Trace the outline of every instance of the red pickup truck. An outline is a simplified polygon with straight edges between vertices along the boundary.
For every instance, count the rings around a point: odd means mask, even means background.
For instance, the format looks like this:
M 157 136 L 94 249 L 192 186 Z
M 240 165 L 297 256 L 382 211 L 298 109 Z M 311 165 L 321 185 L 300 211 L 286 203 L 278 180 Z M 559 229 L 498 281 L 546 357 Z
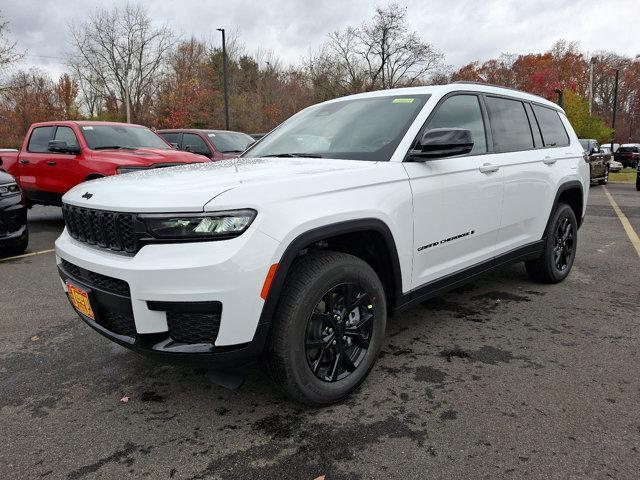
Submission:
M 209 162 L 210 160 L 200 155 L 175 150 L 163 139 L 153 131 L 143 126 L 111 122 L 80 121 L 39 122 L 31 126 L 23 142 L 22 148 L 17 152 L 6 151 L 0 152 L 0 169 L 14 176 L 25 194 L 29 204 L 60 205 L 62 195 L 79 183 L 97 178 L 136 170 L 172 166 L 183 164 Z

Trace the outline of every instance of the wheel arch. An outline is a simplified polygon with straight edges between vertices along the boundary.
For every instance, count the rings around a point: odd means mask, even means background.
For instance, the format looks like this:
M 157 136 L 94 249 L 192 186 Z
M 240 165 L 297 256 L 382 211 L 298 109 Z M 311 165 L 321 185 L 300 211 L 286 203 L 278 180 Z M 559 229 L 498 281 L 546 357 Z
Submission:
M 584 209 L 584 195 L 583 186 L 581 182 L 577 180 L 571 180 L 560 185 L 556 193 L 555 198 L 548 216 L 548 220 L 544 231 L 543 238 L 546 238 L 551 226 L 551 221 L 555 208 L 558 203 L 564 203 L 569 205 L 573 210 L 577 220 L 578 228 L 581 226 L 583 217 L 582 213 Z
M 347 238 L 351 235 L 372 234 L 382 241 L 388 255 L 386 259 L 380 259 L 382 266 L 389 267 L 390 271 L 386 279 L 382 279 L 389 305 L 388 310 L 393 311 L 395 301 L 401 298 L 402 290 L 402 283 L 401 268 L 395 241 L 390 229 L 382 220 L 374 218 L 366 218 L 335 223 L 312 229 L 297 236 L 287 247 L 281 257 L 262 310 L 259 324 L 270 323 L 282 292 L 283 287 L 291 267 L 297 258 L 319 243 L 338 238 Z M 377 268 L 364 258 L 379 275 Z

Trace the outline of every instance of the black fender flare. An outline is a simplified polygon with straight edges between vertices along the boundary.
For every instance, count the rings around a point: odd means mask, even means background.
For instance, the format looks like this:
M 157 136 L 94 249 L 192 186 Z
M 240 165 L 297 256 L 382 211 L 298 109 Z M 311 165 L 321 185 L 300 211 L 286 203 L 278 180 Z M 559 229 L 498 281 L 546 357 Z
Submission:
M 580 196 L 583 209 L 584 211 L 584 195 L 583 186 L 581 182 L 577 180 L 572 180 L 561 184 L 558 188 L 551 209 L 548 216 L 548 220 L 542 237 L 544 240 L 547 236 L 551 225 L 551 218 L 553 214 L 555 208 L 562 193 L 568 190 L 578 188 L 580 192 Z M 581 211 L 577 218 L 578 228 L 580 228 L 583 218 Z
M 371 230 L 381 234 L 389 251 L 395 290 L 394 294 L 396 299 L 402 298 L 402 280 L 400 263 L 394 238 L 387 224 L 378 218 L 365 218 L 340 222 L 323 226 L 304 232 L 294 239 L 286 248 L 279 262 L 260 316 L 259 325 L 270 323 L 282 291 L 288 273 L 294 261 L 304 247 L 329 237 L 361 231 Z

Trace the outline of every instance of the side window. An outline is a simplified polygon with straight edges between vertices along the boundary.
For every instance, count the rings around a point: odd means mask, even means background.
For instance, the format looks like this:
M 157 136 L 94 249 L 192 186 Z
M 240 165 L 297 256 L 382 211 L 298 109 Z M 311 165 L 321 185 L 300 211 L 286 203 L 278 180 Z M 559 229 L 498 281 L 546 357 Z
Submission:
M 79 145 L 75 134 L 71 128 L 65 126 L 61 126 L 57 128 L 55 135 L 54 140 L 66 142 L 67 146 L 74 147 L 78 147 Z
M 540 126 L 545 147 L 556 147 L 569 145 L 569 138 L 557 111 L 551 108 L 533 105 L 533 110 Z
M 533 135 L 535 146 L 537 148 L 543 148 L 543 143 L 539 126 L 536 119 L 534 115 L 530 104 L 525 103 L 525 107 Z
M 202 155 L 211 155 L 210 149 L 204 140 L 199 136 L 195 134 L 186 133 L 183 134 L 182 149 L 190 152 Z
M 491 129 L 495 152 L 498 153 L 532 149 L 534 146 L 532 133 L 523 103 L 521 101 L 495 97 L 486 97 L 486 103 L 491 125 Z
M 54 126 L 47 126 L 45 127 L 38 127 L 33 130 L 29 141 L 27 149 L 29 152 L 40 153 L 48 153 L 48 142 L 50 141 L 53 134 Z
M 474 144 L 471 154 L 487 153 L 486 135 L 483 118 L 478 97 L 474 95 L 456 95 L 448 98 L 441 104 L 429 120 L 427 126 L 428 129 L 441 128 L 463 128 L 471 131 Z
M 182 135 L 178 132 L 169 132 L 165 133 L 159 133 L 159 135 L 165 139 L 168 143 L 178 145 L 180 141 L 180 135 Z

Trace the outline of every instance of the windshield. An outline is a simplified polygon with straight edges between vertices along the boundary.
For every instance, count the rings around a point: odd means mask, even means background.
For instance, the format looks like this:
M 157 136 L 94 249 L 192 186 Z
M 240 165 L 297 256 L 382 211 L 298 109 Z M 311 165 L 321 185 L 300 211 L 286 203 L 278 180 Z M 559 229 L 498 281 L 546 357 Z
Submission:
M 252 137 L 246 134 L 237 132 L 209 132 L 207 135 L 218 151 L 224 153 L 243 152 L 254 140 Z
M 618 152 L 623 153 L 634 153 L 638 151 L 638 148 L 634 146 L 621 146 L 618 150 Z
M 126 125 L 83 125 L 81 130 L 86 142 L 90 149 L 133 149 L 142 148 L 171 149 L 159 136 L 147 128 L 143 127 Z
M 404 96 L 390 96 L 345 100 L 313 106 L 292 117 L 246 152 L 242 157 L 289 156 L 316 157 L 377 161 L 389 161 L 404 135 L 430 95 L 406 95 Z

